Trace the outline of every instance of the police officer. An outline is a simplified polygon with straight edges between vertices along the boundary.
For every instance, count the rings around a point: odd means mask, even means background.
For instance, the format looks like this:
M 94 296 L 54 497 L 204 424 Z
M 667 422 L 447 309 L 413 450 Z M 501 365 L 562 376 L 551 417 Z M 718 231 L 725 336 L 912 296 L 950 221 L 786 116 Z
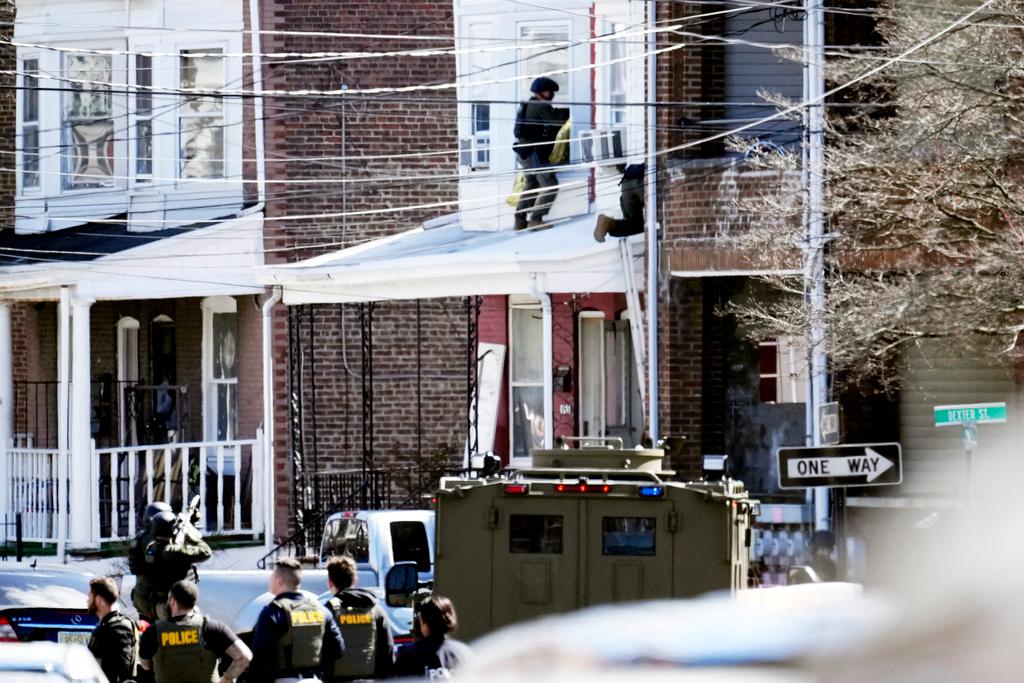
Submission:
M 138 573 L 136 587 L 133 593 L 133 601 L 141 616 L 151 622 L 168 616 L 166 601 L 170 586 L 180 580 L 196 580 L 195 564 L 210 559 L 212 551 L 191 524 L 181 519 L 186 526 L 176 535 L 179 519 L 170 511 L 161 511 L 151 519 L 151 532 L 154 539 L 147 545 L 142 566 L 142 571 Z
M 129 547 L 128 558 L 129 571 L 133 574 L 138 575 L 144 572 L 145 553 L 149 544 L 153 539 L 151 531 L 152 518 L 162 511 L 172 512 L 172 508 L 167 502 L 158 501 L 149 504 L 145 510 L 143 527 L 132 540 Z
M 205 616 L 196 608 L 198 590 L 195 584 L 188 581 L 179 581 L 171 586 L 167 601 L 170 618 L 159 620 L 142 635 L 139 652 L 141 666 L 154 672 L 156 683 L 231 683 L 243 673 L 252 659 L 252 652 L 225 624 Z M 223 655 L 230 657 L 231 663 L 223 675 L 218 676 L 218 662 Z
M 269 590 L 276 597 L 261 611 L 254 629 L 252 642 L 255 658 L 247 679 L 260 682 L 295 683 L 300 680 L 321 678 L 325 673 L 333 672 L 335 664 L 344 652 L 344 644 L 337 625 L 330 612 L 317 601 L 316 596 L 301 590 L 301 565 L 291 557 L 279 560 L 271 575 Z
M 110 576 L 90 579 L 87 608 L 89 613 L 99 618 L 99 623 L 94 630 L 88 643 L 88 648 L 96 659 L 106 677 L 110 683 L 124 683 L 135 678 L 137 661 L 138 631 L 135 623 L 128 617 L 120 613 L 117 606 L 119 591 L 116 583 Z
M 560 87 L 553 79 L 543 76 L 535 79 L 531 84 L 531 97 L 520 104 L 513 131 L 517 140 L 515 146 L 517 168 L 524 173 L 525 184 L 515 210 L 515 230 L 540 229 L 551 227 L 545 221 L 545 217 L 554 202 L 558 192 L 558 180 L 549 160 L 559 130 L 568 118 L 568 109 L 555 109 L 551 103 Z
M 623 219 L 616 219 L 602 214 L 598 216 L 594 232 L 594 237 L 597 242 L 604 242 L 606 234 L 615 237 L 625 237 L 644 232 L 644 186 L 645 164 L 632 164 L 625 167 L 620 185 L 620 207 L 623 215 Z
M 449 679 L 451 671 L 466 662 L 472 655 L 470 647 L 450 636 L 457 629 L 457 619 L 454 607 L 450 599 L 433 593 L 418 606 L 416 620 L 421 638 L 412 644 L 401 649 L 396 658 L 394 672 L 396 676 L 423 677 L 430 679 Z
M 333 596 L 325 604 L 334 616 L 346 646 L 345 656 L 337 661 L 333 670 L 328 675 L 328 680 L 339 681 L 378 678 L 386 678 L 389 674 L 394 660 L 394 643 L 386 618 L 374 594 L 370 591 L 355 586 L 357 579 L 357 568 L 354 559 L 347 555 L 333 557 L 327 564 L 328 587 Z

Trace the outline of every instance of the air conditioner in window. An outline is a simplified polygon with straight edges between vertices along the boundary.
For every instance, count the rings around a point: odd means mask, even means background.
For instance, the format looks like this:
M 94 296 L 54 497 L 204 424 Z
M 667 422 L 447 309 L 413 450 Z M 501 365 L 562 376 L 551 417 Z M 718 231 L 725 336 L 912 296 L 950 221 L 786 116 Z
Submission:
M 471 169 L 488 168 L 490 159 L 490 138 L 488 133 L 479 133 L 472 136 L 460 138 L 459 143 L 459 166 Z
M 623 130 L 616 128 L 596 128 L 580 132 L 580 141 L 583 160 L 589 162 L 621 163 L 624 153 Z

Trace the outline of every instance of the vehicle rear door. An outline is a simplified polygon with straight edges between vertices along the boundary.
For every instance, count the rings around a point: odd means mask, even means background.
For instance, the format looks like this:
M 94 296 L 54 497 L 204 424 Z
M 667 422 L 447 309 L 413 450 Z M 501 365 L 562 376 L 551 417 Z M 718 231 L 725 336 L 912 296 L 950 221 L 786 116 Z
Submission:
M 675 516 L 672 502 L 663 498 L 605 498 L 593 497 L 584 500 L 584 531 L 581 542 L 584 548 L 581 558 L 585 594 L 581 604 L 586 605 L 672 597 L 673 555 Z
M 556 612 L 570 611 L 580 606 L 579 562 L 580 500 L 572 498 L 531 497 L 527 498 L 500 498 L 496 500 L 497 522 L 492 538 L 492 565 L 493 569 L 491 615 L 492 628 Z

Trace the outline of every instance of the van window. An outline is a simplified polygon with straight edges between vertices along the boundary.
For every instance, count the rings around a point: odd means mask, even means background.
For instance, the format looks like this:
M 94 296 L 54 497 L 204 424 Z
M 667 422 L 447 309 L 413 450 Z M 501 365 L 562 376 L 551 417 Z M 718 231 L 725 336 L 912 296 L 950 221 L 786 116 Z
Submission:
M 390 528 L 394 558 L 395 562 L 409 561 L 416 562 L 418 572 L 429 572 L 431 568 L 431 561 L 426 531 L 424 523 L 415 521 L 397 521 L 391 523 Z
M 369 561 L 368 530 L 366 522 L 355 518 L 343 518 L 330 521 L 325 531 L 324 537 L 323 560 L 335 555 L 349 554 L 358 563 L 364 563 Z
M 626 517 L 603 517 L 602 555 L 633 556 L 655 556 L 655 540 L 656 518 Z
M 563 517 L 559 515 L 514 515 L 509 516 L 509 553 L 545 554 L 561 554 L 563 550 Z

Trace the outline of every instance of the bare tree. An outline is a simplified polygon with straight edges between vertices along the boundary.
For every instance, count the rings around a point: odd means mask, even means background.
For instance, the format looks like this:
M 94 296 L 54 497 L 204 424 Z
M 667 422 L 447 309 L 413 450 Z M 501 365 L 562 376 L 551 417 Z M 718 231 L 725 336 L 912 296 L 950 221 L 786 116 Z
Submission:
M 886 374 L 908 346 L 929 338 L 955 338 L 979 344 L 979 350 L 1015 354 L 1024 353 L 1024 166 L 1024 0 L 996 0 L 970 20 L 858 85 L 829 111 L 826 202 L 830 238 L 826 255 L 828 354 L 836 370 L 857 376 Z M 881 45 L 869 49 L 829 51 L 828 72 L 832 85 L 845 82 L 938 33 L 979 5 L 983 0 L 930 0 L 927 4 L 891 0 L 874 9 Z M 771 264 L 798 259 L 803 240 L 799 191 L 784 183 L 781 191 L 763 194 L 744 207 L 760 216 L 751 229 L 724 239 Z M 770 282 L 786 295 L 771 303 L 744 302 L 733 310 L 756 336 L 802 335 L 808 322 L 800 277 L 771 277 Z M 748 150 L 753 163 L 791 177 L 800 167 L 799 153 L 781 154 L 739 140 L 732 143 Z

